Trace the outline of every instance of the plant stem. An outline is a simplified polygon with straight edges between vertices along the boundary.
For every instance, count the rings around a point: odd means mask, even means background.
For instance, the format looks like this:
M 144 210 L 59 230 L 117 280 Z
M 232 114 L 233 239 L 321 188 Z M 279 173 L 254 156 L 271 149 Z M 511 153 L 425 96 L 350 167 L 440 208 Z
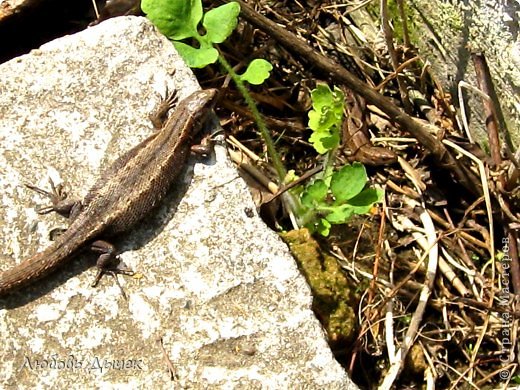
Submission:
M 220 63 L 231 77 L 235 83 L 238 89 L 244 98 L 257 124 L 267 149 L 267 152 L 277 173 L 280 185 L 282 185 L 287 172 L 275 148 L 273 140 L 267 127 L 254 101 L 250 95 L 242 80 L 238 76 L 222 55 L 219 55 L 219 61 Z

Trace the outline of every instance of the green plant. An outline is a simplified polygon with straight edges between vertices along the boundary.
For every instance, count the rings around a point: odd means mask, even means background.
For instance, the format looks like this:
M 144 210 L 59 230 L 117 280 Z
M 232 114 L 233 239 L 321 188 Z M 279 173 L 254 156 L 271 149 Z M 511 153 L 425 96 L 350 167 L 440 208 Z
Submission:
M 142 7 L 148 18 L 157 26 L 160 31 L 172 41 L 175 47 L 188 65 L 193 68 L 201 68 L 216 62 L 219 57 L 219 51 L 213 46 L 225 41 L 231 34 L 237 26 L 237 19 L 240 12 L 240 7 L 238 3 L 232 2 L 222 5 L 203 14 L 201 0 L 142 0 Z M 269 76 L 272 66 L 268 61 L 257 59 L 251 62 L 244 74 L 240 76 L 241 79 L 255 85 L 262 84 Z M 198 48 L 181 41 L 186 39 L 193 39 L 197 42 Z M 201 21 L 206 33 L 202 35 L 198 32 Z
M 269 62 L 259 59 L 253 60 L 242 75 L 238 75 L 214 46 L 225 41 L 237 26 L 237 19 L 240 12 L 239 3 L 231 2 L 210 10 L 204 14 L 200 0 L 142 0 L 141 6 L 143 11 L 165 36 L 172 40 L 174 45 L 189 67 L 200 68 L 218 61 L 234 81 L 249 107 L 254 117 L 266 146 L 268 153 L 281 183 L 286 175 L 286 170 L 276 150 L 270 133 L 246 87 L 244 82 L 257 85 L 262 84 L 269 76 L 272 66 Z M 195 40 L 198 47 L 193 46 L 181 41 L 187 39 Z M 198 25 L 202 22 L 206 34 L 200 34 Z
M 305 225 L 325 236 L 329 234 L 331 224 L 344 223 L 353 215 L 367 212 L 375 202 L 380 201 L 381 193 L 373 189 L 364 189 L 367 179 L 364 167 L 360 164 L 348 165 L 336 172 L 333 171 L 334 156 L 339 145 L 339 133 L 343 112 L 343 94 L 337 87 L 332 92 L 328 86 L 321 85 L 312 91 L 313 109 L 309 114 L 309 125 L 313 131 L 310 141 L 320 154 L 326 154 L 326 159 L 324 175 L 306 188 L 298 199 L 290 194 L 286 200 L 289 207 L 296 215 L 301 225 Z M 269 76 L 273 66 L 265 60 L 256 59 L 252 61 L 242 75 L 237 74 L 215 46 L 228 38 L 236 27 L 240 8 L 238 3 L 231 2 L 203 13 L 201 0 L 143 0 L 141 4 L 142 9 L 163 34 L 169 38 L 189 66 L 199 68 L 218 61 L 234 81 L 249 107 L 255 119 L 280 182 L 287 180 L 287 172 L 276 150 L 269 132 L 257 108 L 246 87 L 245 82 L 256 85 L 263 83 Z M 196 41 L 196 47 L 180 40 L 187 40 Z M 200 32 L 200 23 L 205 33 Z
M 189 67 L 201 68 L 217 61 L 219 53 L 212 44 L 224 42 L 236 27 L 237 23 L 237 17 L 240 11 L 238 3 L 229 3 L 203 14 L 201 0 L 143 0 L 141 6 L 146 15 L 164 35 L 170 39 Z M 199 47 L 192 46 L 180 41 L 189 38 L 196 40 Z M 202 36 L 199 32 L 199 25 L 201 21 L 206 33 Z
M 383 191 L 372 188 L 365 188 L 368 180 L 364 166 L 357 162 L 351 165 L 346 165 L 335 171 L 332 164 L 339 144 L 339 132 L 343 117 L 343 93 L 336 87 L 333 92 L 327 85 L 319 85 L 311 93 L 313 108 L 309 113 L 309 126 L 313 132 L 309 140 L 319 154 L 326 154 L 326 165 L 323 176 L 317 179 L 305 188 L 301 194 L 301 203 L 304 209 L 302 220 L 303 224 L 312 231 L 316 231 L 324 236 L 329 236 L 331 225 L 346 223 L 355 214 L 363 214 L 369 212 L 373 205 L 382 199 Z
M 335 87 L 333 91 L 326 84 L 319 84 L 315 89 L 311 91 L 311 97 L 313 109 L 309 113 L 309 126 L 313 132 L 309 140 L 318 153 L 322 154 L 334 151 L 339 145 L 340 138 L 339 131 L 343 118 L 344 98 L 344 94 L 339 88 Z

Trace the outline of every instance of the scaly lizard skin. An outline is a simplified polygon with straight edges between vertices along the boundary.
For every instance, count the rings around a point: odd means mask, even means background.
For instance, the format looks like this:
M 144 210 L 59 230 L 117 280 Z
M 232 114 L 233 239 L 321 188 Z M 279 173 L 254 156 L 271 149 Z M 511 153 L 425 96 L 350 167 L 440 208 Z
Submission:
M 215 103 L 216 90 L 210 89 L 195 92 L 180 102 L 168 119 L 164 118 L 175 101 L 175 94 L 170 95 L 157 109 L 154 123 L 157 128 L 165 119 L 164 125 L 156 132 L 117 159 L 107 170 L 103 172 L 74 213 L 71 225 L 56 241 L 45 250 L 30 257 L 14 267 L 0 274 L 0 296 L 5 295 L 46 275 L 75 256 L 79 250 L 92 245 L 100 251 L 99 240 L 129 230 L 156 206 L 182 171 L 195 137 L 198 133 Z M 99 256 L 98 267 L 104 267 L 114 255 L 113 249 Z M 50 208 L 59 211 L 57 205 Z

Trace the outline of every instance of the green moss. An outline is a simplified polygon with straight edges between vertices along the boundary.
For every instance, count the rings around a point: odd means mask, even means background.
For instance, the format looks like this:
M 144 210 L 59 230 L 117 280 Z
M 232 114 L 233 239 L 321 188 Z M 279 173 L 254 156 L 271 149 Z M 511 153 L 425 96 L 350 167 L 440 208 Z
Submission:
M 448 2 L 436 2 L 435 7 L 427 11 L 423 9 L 423 13 L 438 16 L 429 18 L 434 28 L 440 28 L 444 29 L 449 28 L 455 33 L 463 31 L 464 25 L 464 17 L 460 10 L 454 5 Z M 415 45 L 425 38 L 421 32 L 424 27 L 421 27 L 422 19 L 410 1 L 403 1 L 404 9 L 408 31 L 410 37 L 411 43 Z M 403 23 L 396 0 L 388 1 L 388 11 L 390 22 L 393 27 L 393 34 L 397 42 L 403 42 Z M 368 4 L 367 9 L 379 26 L 380 24 L 380 2 Z M 428 5 L 419 2 L 417 6 L 422 8 Z
M 399 42 L 403 42 L 404 38 L 404 34 L 403 21 L 400 15 L 399 9 L 396 1 L 388 1 L 388 12 L 391 23 L 394 29 L 394 38 Z M 413 26 L 413 20 L 411 17 L 411 11 L 408 2 L 404 2 L 404 13 L 406 17 L 406 21 L 409 34 L 414 30 L 411 27 Z M 410 37 L 411 41 L 414 38 Z
M 332 342 L 348 341 L 352 340 L 356 322 L 355 309 L 358 303 L 355 292 L 355 286 L 351 287 L 336 259 L 322 252 L 317 241 L 313 239 L 307 229 L 299 229 L 280 235 L 289 246 L 293 255 L 312 290 L 314 299 L 313 304 L 313 309 L 322 323 L 329 337 Z
M 404 41 L 403 22 L 400 15 L 399 9 L 395 0 L 391 1 L 388 1 L 388 11 L 390 22 L 393 28 L 394 39 L 401 44 Z M 408 1 L 403 1 L 404 10 L 409 36 L 412 43 L 416 42 L 422 38 L 420 34 L 417 34 L 417 26 L 415 20 L 416 15 L 413 8 Z M 372 16 L 375 23 L 379 27 L 381 24 L 380 2 L 373 2 L 367 5 L 367 10 Z
M 440 19 L 445 21 L 450 28 L 458 32 L 462 31 L 464 27 L 464 22 L 463 17 L 459 9 L 456 8 L 453 4 L 441 2 L 435 3 L 438 7 L 438 12 Z

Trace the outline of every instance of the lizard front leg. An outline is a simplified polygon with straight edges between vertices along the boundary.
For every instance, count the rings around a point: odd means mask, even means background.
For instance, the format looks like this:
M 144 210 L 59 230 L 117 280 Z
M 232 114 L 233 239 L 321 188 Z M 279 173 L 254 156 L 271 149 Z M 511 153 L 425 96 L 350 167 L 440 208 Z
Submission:
M 56 186 L 50 178 L 49 183 L 51 188 L 51 192 L 29 184 L 24 184 L 30 189 L 50 199 L 51 203 L 50 205 L 38 207 L 36 209 L 37 213 L 41 215 L 50 213 L 51 212 L 55 212 L 63 216 L 72 220 L 78 215 L 82 207 L 81 201 L 68 199 L 68 194 L 63 190 L 63 186 L 60 184 Z
M 149 119 L 150 119 L 155 129 L 158 130 L 162 128 L 166 121 L 168 117 L 168 112 L 175 107 L 178 100 L 177 94 L 175 89 L 172 93 L 169 93 L 168 88 L 166 88 L 165 97 L 161 99 L 161 101 L 155 110 L 149 115 Z

